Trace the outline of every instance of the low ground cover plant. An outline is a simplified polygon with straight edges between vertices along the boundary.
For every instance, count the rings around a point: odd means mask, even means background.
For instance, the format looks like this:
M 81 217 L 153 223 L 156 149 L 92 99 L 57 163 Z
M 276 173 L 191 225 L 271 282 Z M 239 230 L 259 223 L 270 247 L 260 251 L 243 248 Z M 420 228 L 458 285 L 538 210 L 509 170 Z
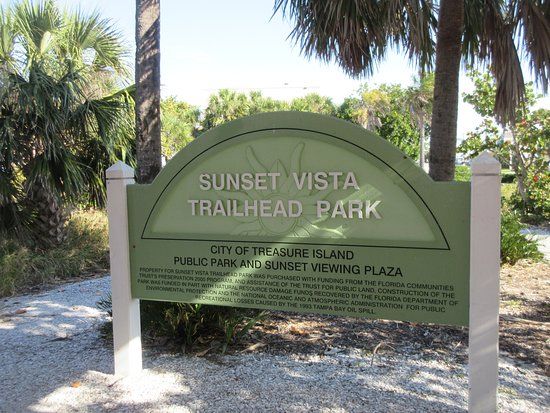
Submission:
M 108 268 L 108 235 L 107 218 L 105 212 L 94 210 L 80 210 L 73 213 L 68 223 L 68 239 L 60 245 L 46 248 L 39 248 L 19 237 L 5 233 L 0 234 L 0 296 L 6 296 L 21 292 L 28 288 L 78 276 L 86 273 L 103 272 Z

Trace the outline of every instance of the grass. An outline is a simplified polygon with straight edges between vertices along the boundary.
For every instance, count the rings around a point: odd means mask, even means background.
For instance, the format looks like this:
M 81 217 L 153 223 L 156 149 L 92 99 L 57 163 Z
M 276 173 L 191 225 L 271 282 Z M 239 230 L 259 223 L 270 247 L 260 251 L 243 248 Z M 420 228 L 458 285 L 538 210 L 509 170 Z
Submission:
M 78 211 L 73 214 L 68 224 L 69 235 L 67 241 L 57 247 L 42 251 L 38 251 L 28 248 L 15 238 L 8 236 L 0 236 L 0 296 L 7 296 L 19 293 L 31 287 L 79 276 L 83 274 L 105 270 L 109 266 L 108 255 L 108 230 L 106 214 L 101 211 Z

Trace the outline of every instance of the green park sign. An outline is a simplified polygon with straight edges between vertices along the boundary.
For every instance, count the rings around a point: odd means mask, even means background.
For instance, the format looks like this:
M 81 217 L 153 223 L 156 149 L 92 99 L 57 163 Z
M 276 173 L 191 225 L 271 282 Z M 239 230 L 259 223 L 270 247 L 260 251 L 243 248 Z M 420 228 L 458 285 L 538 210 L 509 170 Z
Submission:
M 284 112 L 258 115 L 225 124 L 200 136 L 171 160 L 151 185 L 127 185 L 127 192 L 131 293 L 133 298 L 401 320 L 468 325 L 470 264 L 470 183 L 435 182 L 409 158 L 385 140 L 345 121 L 313 114 Z
M 347 122 L 315 114 L 286 112 L 257 115 L 228 123 L 203 134 L 175 156 L 150 185 L 134 185 L 134 170 L 120 161 L 106 170 L 112 286 L 114 357 L 115 374 L 129 375 L 142 370 L 140 299 L 193 303 L 435 323 L 469 326 L 469 411 L 475 413 L 496 412 L 498 375 L 500 164 L 487 152 L 471 161 L 472 183 L 436 182 L 403 153 L 379 137 Z

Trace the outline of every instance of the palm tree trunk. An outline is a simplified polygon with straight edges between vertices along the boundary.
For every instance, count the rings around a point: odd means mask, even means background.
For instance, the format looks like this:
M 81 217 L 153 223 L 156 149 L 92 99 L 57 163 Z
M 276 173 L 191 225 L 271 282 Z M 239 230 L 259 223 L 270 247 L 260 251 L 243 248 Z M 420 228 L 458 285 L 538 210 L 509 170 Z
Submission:
M 461 41 L 464 17 L 464 0 L 441 0 L 438 21 L 434 91 L 434 98 L 429 160 L 430 164 L 430 176 L 437 181 L 448 181 L 454 179 L 457 135 L 457 121 L 460 65 L 461 57 Z
M 136 178 L 139 183 L 150 183 L 161 169 L 161 144 L 160 95 L 160 0 L 136 0 L 136 60 L 135 69 L 136 91 L 135 107 L 136 115 L 136 144 L 137 166 Z
M 67 224 L 68 215 L 62 205 L 54 194 L 43 186 L 39 184 L 35 184 L 32 189 L 31 200 L 38 213 L 34 222 L 34 232 L 37 237 L 38 244 L 43 247 L 47 247 L 59 245 L 65 241 L 67 237 Z

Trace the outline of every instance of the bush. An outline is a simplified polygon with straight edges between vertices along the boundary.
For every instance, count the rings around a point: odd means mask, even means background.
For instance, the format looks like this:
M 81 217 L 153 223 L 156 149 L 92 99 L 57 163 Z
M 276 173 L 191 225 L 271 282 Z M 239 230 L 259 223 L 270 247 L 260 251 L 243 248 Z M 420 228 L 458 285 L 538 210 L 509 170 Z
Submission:
M 539 260 L 542 258 L 542 254 L 538 250 L 537 243 L 520 232 L 524 227 L 521 223 L 517 214 L 512 212 L 507 211 L 502 214 L 501 221 L 501 263 L 507 263 L 514 265 L 519 259 L 528 259 Z
M 141 312 L 144 316 L 142 325 L 149 334 L 166 336 L 181 347 L 184 352 L 193 347 L 197 342 L 208 343 L 211 348 L 219 349 L 223 354 L 230 345 L 235 343 L 246 334 L 253 325 L 265 316 L 265 312 L 254 310 L 231 307 L 183 303 L 165 303 L 146 301 L 142 303 Z M 215 348 L 218 341 L 222 341 L 219 348 Z
M 94 211 L 76 211 L 70 220 L 68 226 L 68 238 L 62 245 L 46 249 L 35 249 L 20 239 L 4 234 L 0 234 L 0 296 L 12 295 L 27 288 L 65 278 L 81 275 L 82 273 L 100 271 L 108 268 L 108 238 L 107 219 L 104 212 Z
M 509 184 L 514 182 L 516 178 L 516 176 L 514 172 L 508 169 L 503 169 L 501 173 L 501 183 L 505 183 Z
M 528 180 L 532 182 L 526 189 L 527 201 L 523 200 L 517 192 L 511 197 L 511 203 L 514 209 L 518 210 L 523 216 L 524 221 L 536 224 L 538 223 L 550 221 L 550 174 L 547 173 L 528 177 Z
M 466 182 L 470 182 L 471 178 L 471 171 L 469 166 L 463 165 L 457 165 L 455 169 L 455 181 Z
M 198 343 L 209 346 L 207 348 L 224 353 L 230 345 L 237 343 L 255 324 L 266 316 L 267 312 L 252 309 L 196 304 L 141 300 L 140 305 L 141 329 L 151 338 L 165 338 L 184 352 L 190 350 Z M 112 307 L 111 296 L 109 295 L 100 300 L 97 305 L 99 309 L 112 315 Z M 110 324 L 103 329 L 105 336 L 110 336 Z

